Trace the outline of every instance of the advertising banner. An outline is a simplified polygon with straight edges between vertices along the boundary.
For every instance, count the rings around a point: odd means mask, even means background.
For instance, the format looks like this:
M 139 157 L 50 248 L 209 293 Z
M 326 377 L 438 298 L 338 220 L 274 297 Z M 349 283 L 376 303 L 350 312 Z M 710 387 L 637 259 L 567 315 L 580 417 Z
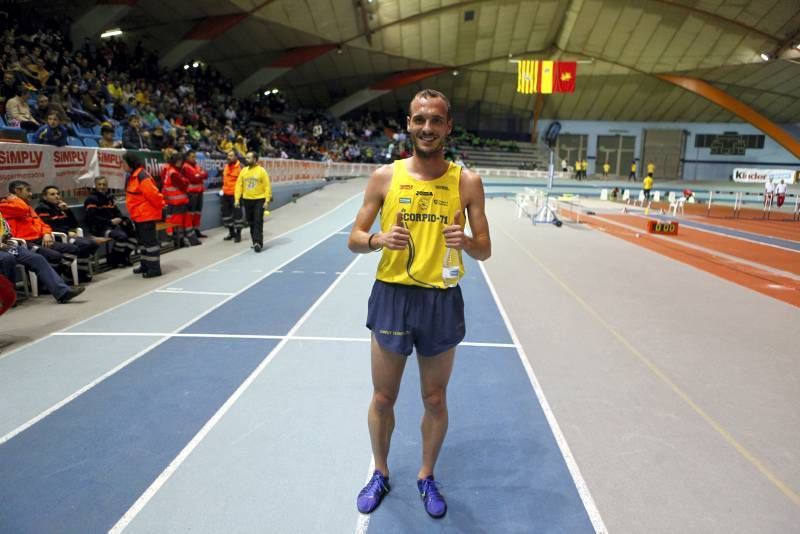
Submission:
M 743 168 L 735 168 L 733 171 L 733 179 L 735 182 L 752 183 L 765 183 L 768 178 L 774 183 L 778 183 L 782 180 L 787 184 L 795 183 L 797 171 L 789 169 L 765 169 Z
M 108 178 L 111 189 L 124 189 L 126 174 L 122 167 L 122 159 L 126 151 L 121 149 L 108 149 L 73 147 L 58 147 L 17 143 L 0 143 L 0 190 L 7 191 L 8 183 L 13 180 L 23 180 L 30 183 L 33 191 L 37 192 L 52 183 L 64 191 L 93 186 L 94 177 L 101 176 Z M 313 181 L 323 181 L 329 177 L 368 176 L 378 166 L 373 164 L 322 162 L 300 160 L 261 158 L 259 162 L 268 172 L 274 185 Z M 198 153 L 198 162 L 209 174 L 206 185 L 212 187 L 220 184 L 225 160 L 204 157 Z M 148 172 L 158 178 L 164 163 L 164 157 L 160 151 L 132 151 L 141 158 Z

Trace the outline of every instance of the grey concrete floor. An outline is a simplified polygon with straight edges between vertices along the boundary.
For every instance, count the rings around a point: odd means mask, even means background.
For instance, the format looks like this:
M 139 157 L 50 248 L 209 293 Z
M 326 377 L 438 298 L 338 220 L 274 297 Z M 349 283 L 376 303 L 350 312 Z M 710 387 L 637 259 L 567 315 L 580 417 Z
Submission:
M 800 365 L 792 335 L 800 312 L 791 306 L 582 225 L 531 225 L 528 219 L 517 219 L 513 202 L 495 198 L 486 204 L 493 238 L 493 256 L 485 265 L 610 532 L 796 532 L 800 519 Z

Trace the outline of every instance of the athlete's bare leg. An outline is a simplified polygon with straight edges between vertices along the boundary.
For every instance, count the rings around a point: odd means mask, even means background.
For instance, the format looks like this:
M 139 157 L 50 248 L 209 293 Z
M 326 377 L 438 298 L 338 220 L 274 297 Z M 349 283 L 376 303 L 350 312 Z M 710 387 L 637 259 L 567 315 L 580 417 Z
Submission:
M 432 474 L 443 442 L 448 428 L 448 412 L 446 402 L 446 390 L 452 370 L 455 356 L 455 347 L 447 351 L 431 357 L 422 356 L 418 357 L 420 373 L 421 391 L 424 408 L 424 412 L 421 423 L 422 441 L 423 439 L 422 465 L 418 474 L 420 480 Z
M 380 471 L 387 477 L 389 476 L 388 459 L 391 437 L 395 424 L 394 407 L 399 391 L 401 381 L 407 357 L 388 350 L 379 345 L 372 335 L 371 348 L 371 360 L 373 387 L 373 395 L 368 414 L 368 423 L 373 455 L 375 463 L 375 469 Z

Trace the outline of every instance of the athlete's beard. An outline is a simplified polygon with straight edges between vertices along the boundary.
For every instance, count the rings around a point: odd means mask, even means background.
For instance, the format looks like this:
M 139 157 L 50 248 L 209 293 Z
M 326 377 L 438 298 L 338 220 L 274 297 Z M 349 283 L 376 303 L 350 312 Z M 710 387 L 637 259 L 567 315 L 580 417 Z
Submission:
M 433 159 L 444 153 L 444 139 L 441 138 L 438 146 L 435 146 L 429 149 L 422 148 L 420 145 L 419 133 L 412 136 L 415 156 L 425 159 Z

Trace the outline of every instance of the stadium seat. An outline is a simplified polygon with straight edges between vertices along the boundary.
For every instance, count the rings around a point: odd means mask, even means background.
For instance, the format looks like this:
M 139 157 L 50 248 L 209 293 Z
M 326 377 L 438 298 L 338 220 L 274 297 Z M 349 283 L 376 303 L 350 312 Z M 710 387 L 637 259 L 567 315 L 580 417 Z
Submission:
M 26 136 L 28 140 L 28 142 L 32 144 L 36 144 L 36 138 L 35 133 L 31 132 L 28 132 Z
M 97 147 L 99 146 L 98 141 L 96 138 L 92 137 L 85 137 L 84 136 L 83 141 L 84 146 L 89 147 Z
M 73 146 L 84 146 L 83 142 L 80 138 L 76 137 L 70 136 L 68 138 L 68 145 Z
M 88 135 L 92 134 L 92 129 L 87 127 L 82 126 L 76 123 L 75 122 L 74 127 L 75 131 L 80 135 Z

